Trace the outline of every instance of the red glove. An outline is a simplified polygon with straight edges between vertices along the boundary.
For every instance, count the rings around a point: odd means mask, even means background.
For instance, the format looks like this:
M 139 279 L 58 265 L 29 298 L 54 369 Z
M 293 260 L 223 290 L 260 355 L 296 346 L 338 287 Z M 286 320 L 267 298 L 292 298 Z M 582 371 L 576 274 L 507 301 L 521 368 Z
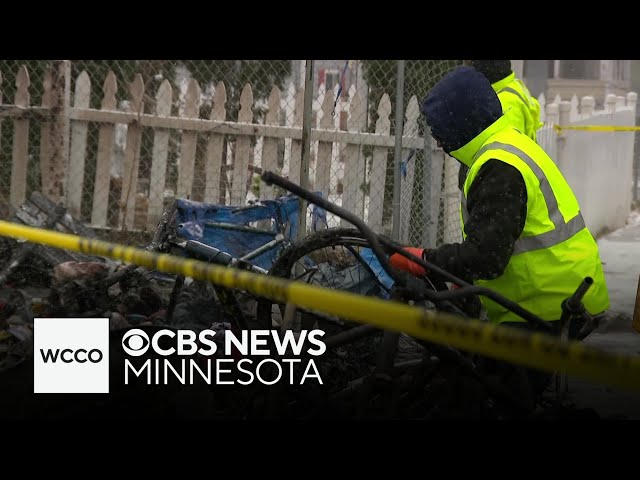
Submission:
M 415 276 L 424 276 L 428 272 L 423 267 L 398 253 L 396 253 L 390 256 L 389 260 L 392 267 L 408 272 Z M 423 253 L 425 249 L 413 247 L 403 247 L 403 250 L 420 258 L 423 258 Z

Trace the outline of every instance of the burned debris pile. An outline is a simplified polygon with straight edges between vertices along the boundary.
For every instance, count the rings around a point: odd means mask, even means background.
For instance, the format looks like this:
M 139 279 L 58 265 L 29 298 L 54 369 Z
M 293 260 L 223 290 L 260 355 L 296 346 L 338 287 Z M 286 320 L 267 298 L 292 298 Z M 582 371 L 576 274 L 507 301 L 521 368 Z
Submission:
M 386 338 L 380 330 L 355 326 L 351 332 L 363 332 L 330 347 L 317 365 L 323 385 L 297 384 L 283 388 L 279 385 L 206 385 L 199 381 L 187 388 L 163 388 L 159 385 L 125 388 L 121 378 L 114 379 L 108 401 L 75 397 L 59 409 L 53 416 L 77 414 L 79 404 L 92 415 L 139 416 L 140 412 L 225 419 L 277 417 L 296 418 L 414 418 L 421 419 L 464 418 L 498 419 L 518 415 L 519 400 L 500 398 L 501 387 L 484 382 L 463 362 L 448 359 L 449 350 L 401 335 L 394 356 L 404 372 L 392 380 L 392 375 L 375 373 Z M 151 335 L 159 329 L 226 332 L 238 335 L 247 328 L 278 329 L 289 320 L 284 305 L 269 304 L 268 325 L 256 320 L 260 298 L 245 292 L 226 289 L 187 277 L 169 275 L 105 258 L 0 237 L 0 388 L 17 390 L 29 401 L 19 402 L 20 394 L 4 399 L 25 412 L 33 401 L 33 318 L 109 318 L 111 366 L 124 362 L 121 343 L 124 333 L 136 327 Z M 247 247 L 253 253 L 237 250 L 226 265 L 267 274 L 272 263 L 287 252 L 300 253 L 303 249 L 291 244 L 291 231 L 280 227 L 277 235 L 264 228 L 266 219 L 244 207 L 235 211 L 205 207 L 179 199 L 166 210 L 148 250 L 178 254 L 209 261 L 220 261 L 221 253 L 241 246 L 241 233 L 258 232 Z M 351 289 L 388 294 L 383 287 L 370 288 L 376 274 L 369 263 L 365 274 L 358 273 L 353 263 L 341 257 L 354 254 L 356 247 L 339 251 L 332 242 L 331 247 L 309 251 L 305 259 L 314 265 L 306 265 L 309 283 L 335 288 L 337 278 Z M 12 222 L 97 239 L 95 232 L 37 191 L 10 217 Z M 303 329 L 316 328 L 339 332 L 347 323 L 315 312 L 297 312 L 296 320 Z M 284 202 L 282 210 L 272 210 L 289 227 L 296 222 L 297 204 Z M 261 228 L 231 227 L 234 214 L 253 224 L 262 222 Z M 233 245 L 228 249 L 207 240 L 224 238 Z M 223 216 L 215 222 L 209 216 L 217 213 Z M 119 366 L 111 369 L 110 374 L 121 373 Z M 52 407 L 38 410 L 44 416 Z M 141 402 L 132 402 L 134 393 Z M 293 269 L 293 259 L 286 269 Z

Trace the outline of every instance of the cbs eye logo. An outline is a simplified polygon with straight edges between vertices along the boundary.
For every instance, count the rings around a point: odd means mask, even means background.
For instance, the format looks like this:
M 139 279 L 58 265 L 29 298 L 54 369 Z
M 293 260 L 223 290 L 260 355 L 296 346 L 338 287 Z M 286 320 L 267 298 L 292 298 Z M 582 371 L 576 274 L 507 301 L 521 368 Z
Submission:
M 134 357 L 141 356 L 147 352 L 150 342 L 148 335 L 142 329 L 131 329 L 122 337 L 122 347 L 127 354 Z

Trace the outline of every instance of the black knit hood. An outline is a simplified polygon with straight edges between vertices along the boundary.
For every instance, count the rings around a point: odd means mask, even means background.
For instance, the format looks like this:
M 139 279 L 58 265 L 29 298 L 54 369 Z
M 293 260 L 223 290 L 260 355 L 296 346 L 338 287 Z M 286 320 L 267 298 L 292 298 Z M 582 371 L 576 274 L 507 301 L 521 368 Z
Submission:
M 510 60 L 470 60 L 469 65 L 476 69 L 486 77 L 491 84 L 498 82 L 512 73 L 511 62 Z

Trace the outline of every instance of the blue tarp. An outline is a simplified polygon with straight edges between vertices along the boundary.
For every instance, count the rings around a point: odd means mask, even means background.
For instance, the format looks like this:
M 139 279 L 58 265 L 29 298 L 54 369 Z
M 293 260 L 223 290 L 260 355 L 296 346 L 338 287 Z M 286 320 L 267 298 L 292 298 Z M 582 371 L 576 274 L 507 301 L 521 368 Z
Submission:
M 241 257 L 274 239 L 277 233 L 282 232 L 287 240 L 293 240 L 297 236 L 299 199 L 290 195 L 271 200 L 264 200 L 256 204 L 243 207 L 217 205 L 183 199 L 176 199 L 176 231 L 179 237 L 185 240 L 195 240 L 217 248 L 236 257 Z M 282 248 L 283 244 L 254 258 L 251 262 L 268 270 Z M 252 232 L 232 230 L 214 224 L 228 224 L 251 227 L 259 227 L 256 223 L 262 220 L 271 221 L 270 226 L 258 228 Z
M 368 248 L 364 248 L 359 253 L 367 265 L 369 265 L 372 270 L 376 275 L 379 281 L 389 289 L 394 285 L 394 281 L 386 272 L 383 268 L 372 249 Z
M 331 262 L 324 262 L 318 266 L 319 270 L 312 275 L 310 283 L 326 287 L 358 294 L 363 295 L 371 295 L 389 299 L 390 295 L 379 285 L 381 284 L 390 289 L 394 282 L 386 273 L 372 250 L 368 248 L 362 248 L 357 250 L 362 260 L 349 266 L 338 267 L 331 265 Z M 310 258 L 306 258 L 307 262 L 311 267 L 314 263 Z M 363 264 L 367 265 L 373 273 L 373 275 L 367 270 Z

